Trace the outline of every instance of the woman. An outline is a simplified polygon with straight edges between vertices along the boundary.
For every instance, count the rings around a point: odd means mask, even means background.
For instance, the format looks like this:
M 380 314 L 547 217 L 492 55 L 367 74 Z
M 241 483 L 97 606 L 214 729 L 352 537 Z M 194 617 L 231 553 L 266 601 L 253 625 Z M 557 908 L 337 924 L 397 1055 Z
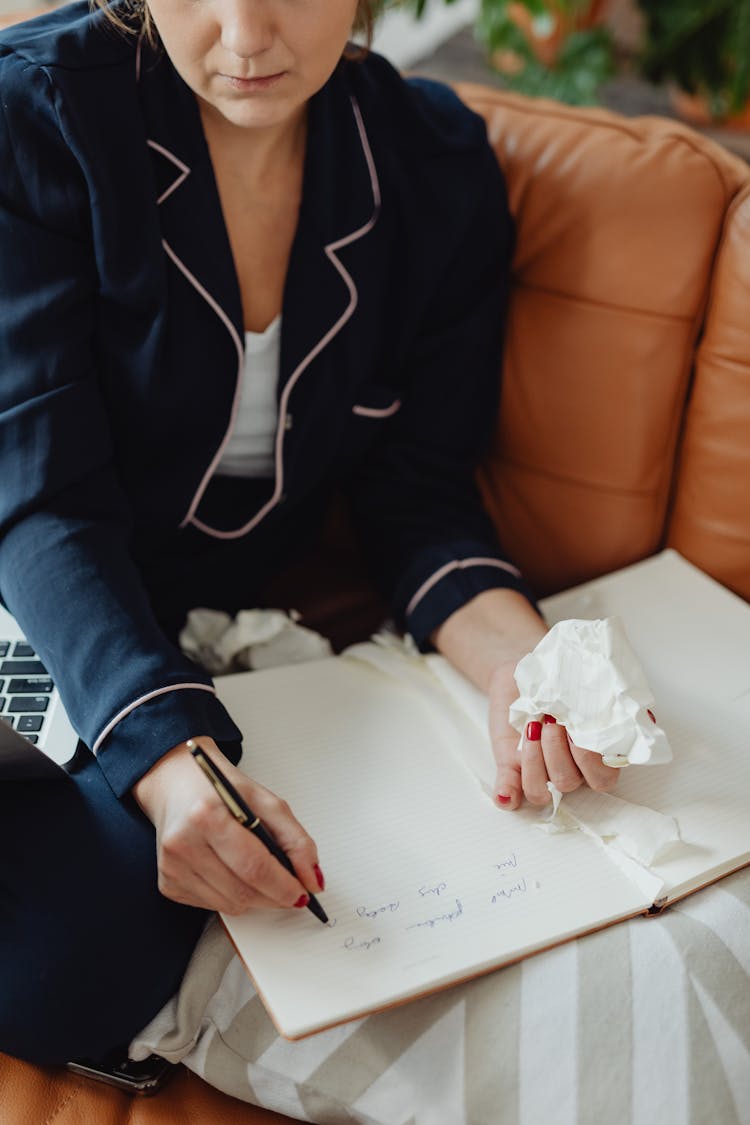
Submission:
M 584 783 L 609 788 L 616 775 L 595 756 L 569 745 L 563 729 L 531 723 L 521 756 L 507 721 L 515 665 L 545 631 L 516 569 L 502 554 L 471 482 L 494 412 L 512 230 L 500 174 L 479 120 L 438 84 L 404 82 L 381 58 L 348 56 L 351 29 L 369 22 L 368 4 L 339 0 L 152 0 L 147 15 L 117 4 L 92 14 L 82 2 L 5 33 L 0 40 L 0 207 L 3 478 L 0 592 L 58 683 L 73 723 L 92 752 L 70 786 L 32 786 L 2 794 L 3 906 L 0 1048 L 45 1063 L 101 1052 L 130 1038 L 174 992 L 209 910 L 238 913 L 254 906 L 300 907 L 325 884 L 314 842 L 281 799 L 236 771 L 240 733 L 213 693 L 212 682 L 178 651 L 174 638 L 188 608 L 199 603 L 234 610 L 259 602 L 269 579 L 319 523 L 335 486 L 345 486 L 362 543 L 400 622 L 424 648 L 432 644 L 490 695 L 499 805 L 546 802 L 548 777 L 564 792 Z M 270 827 L 294 863 L 294 877 L 230 819 L 191 760 L 184 742 L 198 738 Z

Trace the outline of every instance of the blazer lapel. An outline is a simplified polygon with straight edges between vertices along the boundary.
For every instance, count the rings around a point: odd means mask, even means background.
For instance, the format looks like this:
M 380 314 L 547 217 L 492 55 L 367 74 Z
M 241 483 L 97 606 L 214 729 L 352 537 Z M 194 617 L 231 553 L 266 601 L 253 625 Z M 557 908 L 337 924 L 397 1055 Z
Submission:
M 285 285 L 275 477 L 272 495 L 259 511 L 246 513 L 235 529 L 220 532 L 198 518 L 198 508 L 230 435 L 244 364 L 244 329 L 238 281 L 197 101 L 164 54 L 157 56 L 144 48 L 139 68 L 141 98 L 155 180 L 164 251 L 171 264 L 169 334 L 166 346 L 173 362 L 195 372 L 200 367 L 212 397 L 206 405 L 207 448 L 203 453 L 202 474 L 181 524 L 193 523 L 208 533 L 231 538 L 246 534 L 282 500 L 288 471 L 309 452 L 310 443 L 322 440 L 316 424 L 324 425 L 342 363 L 333 361 L 344 345 L 342 335 L 357 312 L 361 297 L 355 257 L 358 246 L 375 225 L 380 207 L 380 189 L 369 143 L 356 100 L 350 95 L 343 65 L 310 103 L 302 204 Z M 306 421 L 303 434 L 291 436 L 287 414 L 301 409 Z M 183 389 L 195 397 L 198 410 L 202 392 L 195 378 Z
M 180 402 L 176 403 L 175 418 L 184 410 L 193 410 L 204 420 L 202 449 L 193 451 L 197 475 L 180 526 L 190 523 L 219 461 L 231 429 L 244 363 L 244 338 L 241 302 L 236 272 L 196 98 L 163 54 L 143 48 L 139 69 L 139 87 L 154 178 L 163 248 L 167 263 L 169 313 L 164 344 L 165 365 L 179 390 Z
M 241 338 L 243 329 L 239 288 L 210 158 L 195 96 L 175 71 L 167 57 L 147 52 L 140 66 L 141 98 L 155 179 L 163 238 L 174 254 L 224 313 Z
M 377 222 L 381 205 L 380 184 L 368 137 L 358 105 L 346 80 L 346 62 L 342 64 L 326 86 L 310 101 L 307 149 L 302 207 L 287 274 L 283 311 L 284 326 L 279 389 L 281 417 L 291 410 L 312 422 L 289 443 L 288 471 L 304 465 L 328 428 L 332 404 L 340 400 L 343 382 L 350 382 L 358 370 L 351 328 L 357 327 L 357 341 L 363 318 L 363 305 L 370 263 L 367 237 Z

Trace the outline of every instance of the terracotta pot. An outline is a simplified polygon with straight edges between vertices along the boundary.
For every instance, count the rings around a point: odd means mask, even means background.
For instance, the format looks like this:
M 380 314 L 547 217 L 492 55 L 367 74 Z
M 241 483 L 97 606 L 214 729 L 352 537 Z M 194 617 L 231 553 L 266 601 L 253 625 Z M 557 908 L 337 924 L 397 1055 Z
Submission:
M 700 126 L 717 126 L 723 128 L 742 130 L 746 131 L 750 130 L 750 100 L 746 103 L 745 108 L 739 113 L 720 118 L 713 116 L 710 110 L 708 100 L 701 95 L 690 95 L 678 87 L 674 86 L 670 88 L 670 99 L 676 111 L 684 120 L 693 125 Z
M 548 23 L 534 18 L 525 5 L 519 2 L 508 3 L 507 15 L 518 28 L 522 31 L 529 42 L 536 57 L 544 66 L 553 67 L 561 47 L 566 37 L 574 31 L 587 29 L 602 21 L 609 0 L 595 0 L 575 14 L 560 11 L 554 0 L 550 0 L 548 7 Z

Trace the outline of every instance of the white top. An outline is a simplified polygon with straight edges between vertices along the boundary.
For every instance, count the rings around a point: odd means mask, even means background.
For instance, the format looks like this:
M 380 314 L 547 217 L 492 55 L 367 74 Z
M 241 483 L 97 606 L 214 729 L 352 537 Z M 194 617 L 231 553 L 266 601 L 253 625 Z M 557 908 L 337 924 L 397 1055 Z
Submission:
M 279 314 L 262 333 L 245 332 L 245 363 L 236 418 L 227 444 L 216 470 L 216 475 L 253 478 L 265 478 L 275 476 L 274 448 L 278 419 L 278 410 L 276 394 L 279 371 L 281 332 L 281 317 Z

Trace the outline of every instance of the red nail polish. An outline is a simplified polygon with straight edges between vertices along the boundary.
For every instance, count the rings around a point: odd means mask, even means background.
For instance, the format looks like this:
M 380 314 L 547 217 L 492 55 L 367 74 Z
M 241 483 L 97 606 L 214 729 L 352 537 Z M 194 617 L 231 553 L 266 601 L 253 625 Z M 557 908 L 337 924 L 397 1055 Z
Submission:
M 554 716 L 547 714 L 543 715 L 543 722 L 546 724 L 556 724 L 557 720 Z
M 497 793 L 496 798 L 497 802 L 504 805 L 510 802 L 511 798 L 512 797 Z
M 654 713 L 649 709 L 647 709 L 647 713 L 649 717 L 652 721 L 654 723 L 656 723 L 656 719 Z
M 526 735 L 527 740 L 532 742 L 539 741 L 541 737 L 542 725 L 539 721 L 532 721 L 527 724 Z
M 323 891 L 325 887 L 325 880 L 322 872 L 319 865 L 315 864 L 313 868 L 317 879 L 318 885 L 320 890 Z
M 302 894 L 294 904 L 294 908 L 302 908 L 306 906 L 309 901 L 309 896 L 306 894 Z

